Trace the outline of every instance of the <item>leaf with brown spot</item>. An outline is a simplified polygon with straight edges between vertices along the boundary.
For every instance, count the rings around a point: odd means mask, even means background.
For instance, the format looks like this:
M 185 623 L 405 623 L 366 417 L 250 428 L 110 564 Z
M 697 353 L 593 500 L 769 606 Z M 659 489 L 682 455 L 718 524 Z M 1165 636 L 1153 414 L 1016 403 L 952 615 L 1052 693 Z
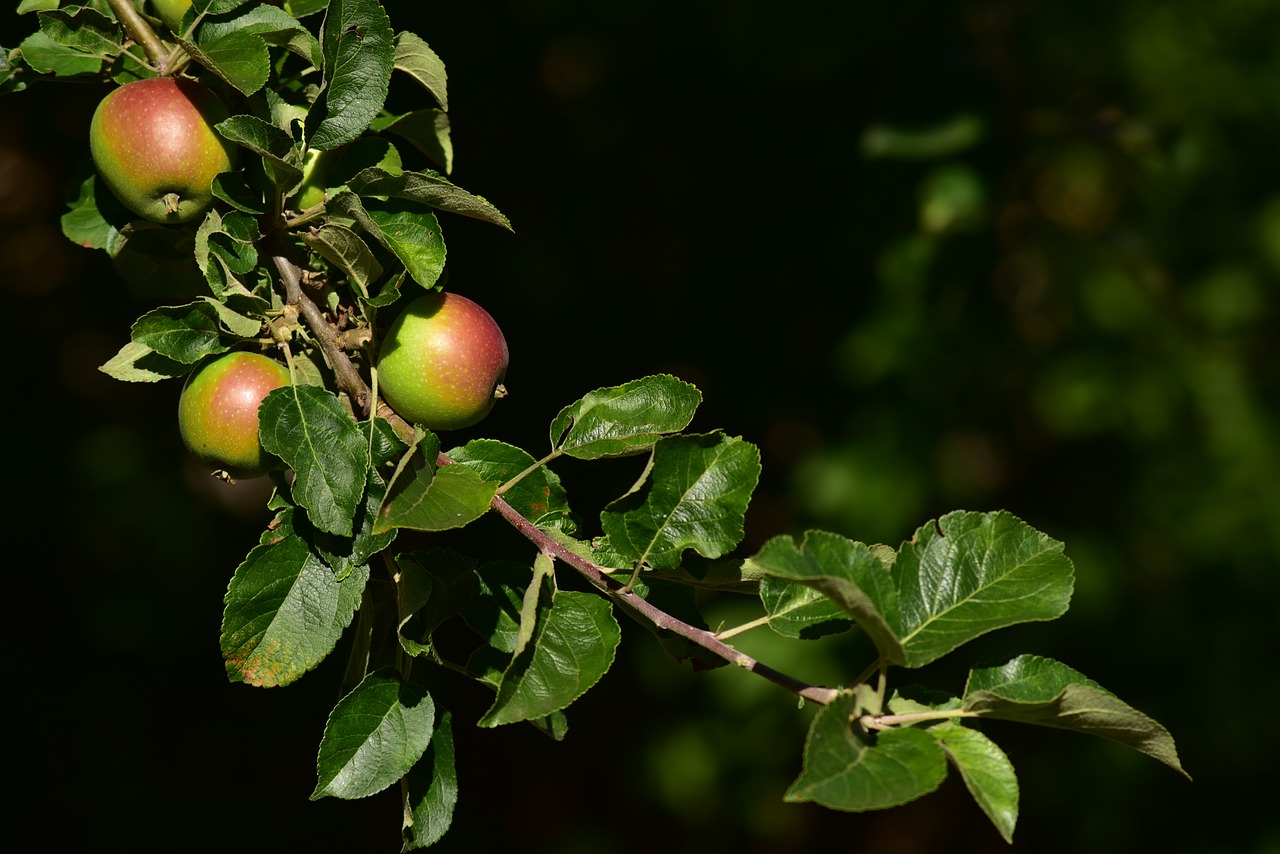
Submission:
M 369 573 L 368 566 L 360 566 L 339 583 L 331 569 L 313 555 L 304 541 L 293 533 L 282 539 L 253 548 L 236 571 L 227 589 L 222 627 L 221 643 L 228 679 L 265 688 L 289 684 L 322 661 L 333 648 L 356 611 Z

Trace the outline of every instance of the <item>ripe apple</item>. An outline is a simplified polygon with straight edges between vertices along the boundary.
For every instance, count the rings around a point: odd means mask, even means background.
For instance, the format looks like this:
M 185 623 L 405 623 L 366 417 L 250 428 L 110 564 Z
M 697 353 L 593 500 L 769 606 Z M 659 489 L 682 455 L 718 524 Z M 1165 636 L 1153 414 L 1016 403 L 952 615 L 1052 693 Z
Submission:
M 457 294 L 433 292 L 414 299 L 392 323 L 382 344 L 377 364 L 380 392 L 399 415 L 432 430 L 460 429 L 477 423 L 490 411 L 496 398 L 506 393 L 500 385 L 505 376 L 509 356 L 505 338 L 493 318 L 478 304 Z
M 182 35 L 182 19 L 187 9 L 191 6 L 192 0 L 151 0 L 152 5 L 158 15 L 164 22 L 171 32 L 178 35 Z
M 127 83 L 108 94 L 99 104 L 90 123 L 90 149 L 101 178 L 123 205 L 138 215 L 161 224 L 185 223 L 202 215 L 213 203 L 211 184 L 217 174 L 234 168 L 237 148 L 217 134 L 213 125 L 229 116 L 226 108 L 213 92 L 193 80 L 171 77 L 157 77 Z
M 290 376 L 286 367 L 264 355 L 250 352 L 235 351 L 206 362 L 189 376 L 180 397 L 178 411 L 180 433 L 186 446 L 204 463 L 225 470 L 234 477 L 251 477 L 263 474 L 279 461 L 262 449 L 259 438 L 259 407 L 263 399 L 271 390 L 289 384 Z

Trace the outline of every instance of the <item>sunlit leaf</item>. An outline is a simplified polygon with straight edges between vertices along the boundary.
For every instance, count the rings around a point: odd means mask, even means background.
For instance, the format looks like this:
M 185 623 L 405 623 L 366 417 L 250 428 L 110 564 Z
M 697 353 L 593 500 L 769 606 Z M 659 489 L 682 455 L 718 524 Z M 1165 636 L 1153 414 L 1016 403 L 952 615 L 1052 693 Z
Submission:
M 692 385 L 669 375 L 655 375 L 625 383 L 619 386 L 595 390 L 559 412 L 551 424 L 550 432 L 552 447 L 569 456 L 588 459 L 639 453 L 653 446 L 661 436 L 681 431 L 690 423 L 702 398 L 701 393 Z
M 633 563 L 661 569 L 677 566 L 685 549 L 693 549 L 705 557 L 716 558 L 731 550 L 742 538 L 745 512 L 760 472 L 759 450 L 744 440 L 717 433 L 704 435 L 679 435 L 658 440 L 647 480 L 635 490 L 611 503 L 601 514 L 601 525 L 613 548 Z
M 324 63 L 325 87 L 312 111 L 313 116 L 323 117 L 309 134 L 308 145 L 319 150 L 327 150 L 352 141 L 362 133 L 381 110 L 387 94 L 395 57 L 393 31 L 385 11 L 377 0 L 330 0 L 321 36 Z

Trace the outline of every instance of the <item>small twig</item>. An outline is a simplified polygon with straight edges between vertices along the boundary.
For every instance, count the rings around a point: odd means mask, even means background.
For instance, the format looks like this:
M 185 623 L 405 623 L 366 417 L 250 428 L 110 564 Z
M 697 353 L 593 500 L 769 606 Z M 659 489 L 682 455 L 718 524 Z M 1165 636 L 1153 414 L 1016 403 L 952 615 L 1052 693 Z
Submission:
M 767 625 L 772 618 L 768 614 L 764 616 L 740 625 L 716 633 L 716 637 L 723 640 L 756 628 Z
M 549 463 L 560 455 L 560 451 L 554 451 L 542 459 L 537 461 L 501 485 L 496 493 L 501 496 L 528 475 Z
M 951 719 L 965 717 L 979 717 L 978 713 L 962 709 L 952 709 L 900 714 L 864 715 L 859 718 L 859 723 L 865 728 L 871 730 L 884 730 L 905 724 L 909 724 L 923 721 Z

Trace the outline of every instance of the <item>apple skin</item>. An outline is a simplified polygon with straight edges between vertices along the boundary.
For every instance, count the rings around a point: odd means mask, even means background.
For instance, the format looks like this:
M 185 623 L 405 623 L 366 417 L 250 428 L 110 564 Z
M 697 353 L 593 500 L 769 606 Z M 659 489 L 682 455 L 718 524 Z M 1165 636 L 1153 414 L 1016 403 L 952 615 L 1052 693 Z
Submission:
M 99 104 L 90 123 L 90 149 L 100 176 L 119 201 L 135 214 L 161 224 L 185 223 L 202 215 L 213 203 L 211 184 L 216 175 L 234 168 L 237 148 L 217 134 L 213 125 L 229 116 L 226 108 L 213 92 L 191 79 L 168 77 L 157 77 L 127 83 L 110 92 Z
M 206 362 L 189 376 L 179 399 L 178 412 L 179 429 L 185 444 L 202 463 L 227 471 L 232 477 L 245 478 L 261 475 L 280 463 L 263 449 L 259 439 L 259 406 L 270 390 L 290 384 L 290 375 L 286 367 L 264 355 L 250 352 L 236 351 Z
M 182 35 L 181 23 L 186 10 L 190 8 L 192 0 L 151 0 L 151 4 L 158 15 L 175 35 Z
M 487 415 L 497 397 L 505 393 L 500 384 L 505 377 L 509 356 L 506 340 L 494 319 L 478 304 L 457 294 L 433 292 L 414 299 L 392 323 L 382 343 L 377 365 L 380 393 L 401 417 L 432 430 L 452 430 L 472 426 Z

